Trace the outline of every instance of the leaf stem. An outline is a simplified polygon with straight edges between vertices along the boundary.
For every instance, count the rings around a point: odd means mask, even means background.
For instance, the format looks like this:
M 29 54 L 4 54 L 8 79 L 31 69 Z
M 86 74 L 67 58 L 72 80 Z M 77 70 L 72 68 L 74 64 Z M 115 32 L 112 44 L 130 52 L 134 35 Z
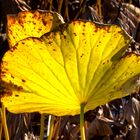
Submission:
M 53 135 L 54 125 L 55 116 L 51 115 L 49 116 L 50 118 L 50 126 L 48 132 L 49 130 L 49 133 L 48 140 L 52 140 Z
M 43 140 L 44 138 L 44 124 L 45 118 L 45 114 L 41 114 L 40 125 L 40 140 Z
M 101 4 L 101 0 L 97 0 L 97 2 L 99 13 L 100 18 L 102 19 L 102 11 Z
M 69 18 L 69 14 L 68 10 L 69 12 L 68 5 L 68 0 L 65 0 L 65 11 L 64 18 L 66 18 L 68 22 L 70 20 Z
M 63 0 L 59 0 L 58 7 L 58 13 L 61 13 L 62 8 Z
M 52 9 L 53 4 L 52 3 L 53 0 L 48 1 L 50 2 L 49 10 L 51 11 Z
M 81 140 L 86 140 L 85 135 L 84 121 L 84 110 L 85 104 L 81 104 L 80 107 L 80 130 L 81 136 Z
M 11 140 L 9 138 L 9 134 L 7 126 L 7 122 L 6 115 L 6 110 L 3 104 L 2 103 L 2 108 L 1 112 L 2 122 L 3 128 L 4 128 L 5 140 Z

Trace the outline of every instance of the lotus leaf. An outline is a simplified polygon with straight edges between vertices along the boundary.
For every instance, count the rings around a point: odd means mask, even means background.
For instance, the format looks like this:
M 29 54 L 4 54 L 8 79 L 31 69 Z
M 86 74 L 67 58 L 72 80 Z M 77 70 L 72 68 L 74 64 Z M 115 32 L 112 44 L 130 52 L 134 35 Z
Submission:
M 135 86 L 135 81 L 140 74 L 140 56 L 132 53 L 128 54 L 123 53 L 132 39 L 119 27 L 115 25 L 102 25 L 92 22 L 76 21 L 73 21 L 67 24 L 62 25 L 61 29 L 45 34 L 40 38 L 34 38 L 32 37 L 21 40 L 5 54 L 3 58 L 1 79 L 8 85 L 1 100 L 6 108 L 11 112 L 15 113 L 30 112 L 36 112 L 52 114 L 57 116 L 70 115 L 75 115 L 80 113 L 80 105 L 84 104 L 85 108 L 85 112 L 93 109 L 114 99 L 123 97 L 129 94 L 129 93 Z
M 34 12 L 28 11 L 23 11 L 25 12 L 21 12 L 17 15 L 8 15 L 7 18 L 8 24 L 7 22 L 8 35 L 8 39 L 10 46 L 14 46 L 17 42 L 28 37 L 40 37 L 44 34 L 52 30 L 57 26 L 65 22 L 63 21 L 62 17 L 59 14 L 55 12 L 41 11 L 32 11 Z

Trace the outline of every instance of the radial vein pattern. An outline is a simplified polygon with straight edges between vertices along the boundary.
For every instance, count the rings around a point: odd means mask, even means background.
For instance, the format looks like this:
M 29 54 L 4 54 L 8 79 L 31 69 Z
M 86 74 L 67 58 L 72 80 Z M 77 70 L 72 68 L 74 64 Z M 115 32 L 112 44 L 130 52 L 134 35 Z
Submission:
M 59 116 L 80 114 L 80 105 L 84 103 L 85 105 L 85 111 L 93 109 L 99 105 L 103 104 L 111 100 L 125 96 L 134 89 L 136 80 L 140 73 L 140 57 L 132 53 L 123 56 L 124 52 L 131 40 L 129 36 L 119 27 L 115 25 L 99 25 L 92 22 L 74 21 L 68 24 L 64 24 L 61 29 L 45 34 L 40 38 L 35 38 L 31 37 L 22 40 L 5 54 L 2 65 L 2 72 L 1 76 L 7 88 L 1 100 L 7 108 L 10 111 L 14 113 L 31 112 L 37 111 L 41 113 L 47 113 Z

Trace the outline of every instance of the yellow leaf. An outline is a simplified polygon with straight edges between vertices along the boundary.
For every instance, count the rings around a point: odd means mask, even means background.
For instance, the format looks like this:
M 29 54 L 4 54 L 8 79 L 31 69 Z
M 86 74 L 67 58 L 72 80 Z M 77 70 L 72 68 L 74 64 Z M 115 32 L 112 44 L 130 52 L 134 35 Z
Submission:
M 63 21 L 62 17 L 59 14 L 55 12 L 41 11 L 37 11 L 33 12 L 29 11 L 23 11 L 25 12 L 21 12 L 17 15 L 8 15 L 7 18 L 8 24 L 7 22 L 8 28 L 8 39 L 10 46 L 14 46 L 17 42 L 28 37 L 40 37 L 44 34 L 52 30 L 57 26 L 65 22 Z
M 28 38 L 21 41 L 14 47 L 6 53 L 3 59 L 1 76 L 3 81 L 9 86 L 1 100 L 6 108 L 13 113 L 32 112 L 49 113 L 58 116 L 80 114 L 80 105 L 85 103 L 85 112 L 114 99 L 128 95 L 129 84 L 134 85 L 134 79 L 136 79 L 140 73 L 140 57 L 135 54 L 130 54 L 122 56 L 124 51 L 131 40 L 122 29 L 114 25 L 98 25 L 91 22 L 75 21 L 64 25 L 60 31 L 51 32 L 44 35 L 39 39 L 37 38 Z

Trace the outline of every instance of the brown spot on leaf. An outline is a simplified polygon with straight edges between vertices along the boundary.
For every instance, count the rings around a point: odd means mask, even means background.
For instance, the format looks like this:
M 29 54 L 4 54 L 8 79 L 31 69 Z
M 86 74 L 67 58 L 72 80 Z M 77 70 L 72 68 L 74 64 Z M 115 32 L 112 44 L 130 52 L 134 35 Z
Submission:
M 26 82 L 26 80 L 22 79 L 22 82 Z
M 109 29 L 109 27 L 104 27 L 106 28 L 102 28 L 106 31 L 109 32 L 110 27 Z
M 38 29 L 39 33 L 42 29 L 40 28 Z
M 14 76 L 12 74 L 11 77 L 12 78 L 14 79 Z
M 97 32 L 98 30 L 98 28 L 95 28 L 94 32 Z
M 23 28 L 24 21 L 21 19 L 19 19 L 19 23 Z
M 86 24 L 84 22 L 83 27 L 86 27 Z
M 48 43 L 51 44 L 53 42 L 49 40 Z
M 17 49 L 16 46 L 14 46 L 9 50 L 12 52 L 16 50 Z
M 7 18 L 8 24 L 10 25 L 15 23 L 15 17 L 13 16 L 8 15 Z
M 84 56 L 83 52 L 80 57 L 82 58 Z
M 123 31 L 121 30 L 117 32 L 120 34 L 123 34 Z

